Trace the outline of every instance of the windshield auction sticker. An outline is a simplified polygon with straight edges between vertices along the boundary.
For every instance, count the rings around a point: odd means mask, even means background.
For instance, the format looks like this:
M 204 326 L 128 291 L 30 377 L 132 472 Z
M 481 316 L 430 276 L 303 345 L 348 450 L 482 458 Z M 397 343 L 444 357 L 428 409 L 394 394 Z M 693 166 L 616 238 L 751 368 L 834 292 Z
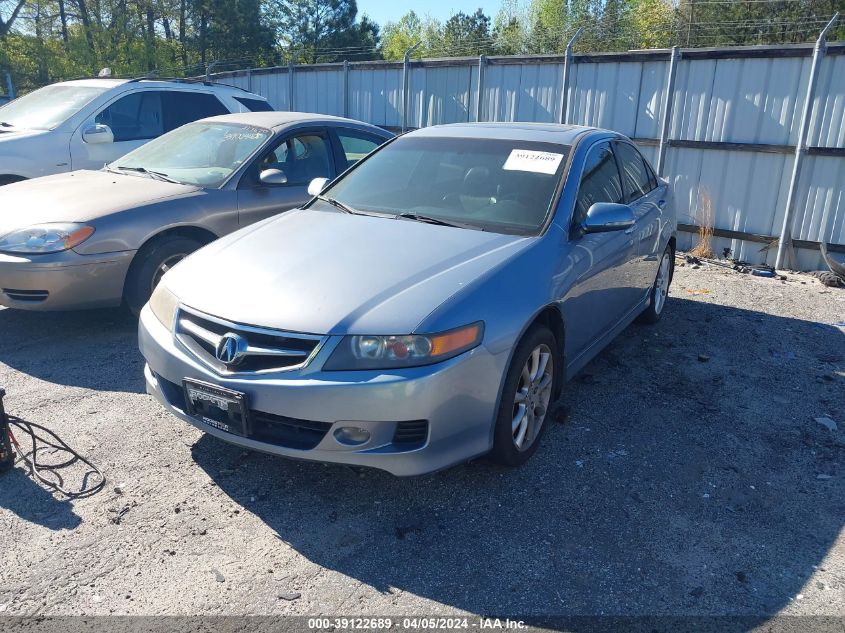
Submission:
M 536 173 L 555 174 L 563 158 L 563 154 L 547 152 L 518 149 L 513 149 L 503 167 L 504 170 L 533 172 Z

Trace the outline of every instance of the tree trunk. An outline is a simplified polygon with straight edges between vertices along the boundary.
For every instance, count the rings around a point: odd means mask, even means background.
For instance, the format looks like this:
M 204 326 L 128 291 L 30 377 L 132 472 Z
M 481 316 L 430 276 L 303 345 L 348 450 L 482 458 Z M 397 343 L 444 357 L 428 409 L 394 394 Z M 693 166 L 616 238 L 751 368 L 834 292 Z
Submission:
M 6 37 L 10 32 L 14 23 L 25 4 L 26 0 L 18 0 L 8 20 L 4 21 L 0 17 L 0 37 Z
M 62 40 L 64 44 L 65 49 L 67 50 L 69 41 L 68 28 L 67 16 L 66 11 L 65 0 L 58 0 L 58 5 L 60 17 L 61 27 Z
M 83 26 L 92 64 L 92 68 L 96 73 L 97 67 L 97 58 L 95 44 L 93 34 L 91 19 L 86 0 L 76 0 L 80 15 Z

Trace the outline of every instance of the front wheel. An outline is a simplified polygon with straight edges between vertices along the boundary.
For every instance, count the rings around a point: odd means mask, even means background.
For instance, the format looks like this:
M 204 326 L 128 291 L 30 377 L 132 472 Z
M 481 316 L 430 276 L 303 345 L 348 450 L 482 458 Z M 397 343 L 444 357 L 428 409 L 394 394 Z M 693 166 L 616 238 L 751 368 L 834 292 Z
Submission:
M 200 242 L 193 239 L 177 236 L 167 236 L 143 248 L 137 255 L 130 268 L 126 283 L 124 295 L 125 304 L 133 314 L 138 315 L 165 273 L 183 259 L 204 245 Z
M 660 262 L 656 279 L 651 290 L 650 303 L 640 316 L 639 320 L 644 323 L 653 324 L 658 322 L 661 318 L 668 294 L 673 274 L 674 266 L 674 253 L 671 246 L 668 246 L 664 252 Z
M 558 362 L 557 343 L 553 334 L 546 326 L 533 326 L 518 344 L 505 380 L 494 432 L 494 444 L 491 456 L 492 460 L 503 465 L 518 466 L 526 462 L 534 453 L 545 430 L 549 411 L 562 368 Z

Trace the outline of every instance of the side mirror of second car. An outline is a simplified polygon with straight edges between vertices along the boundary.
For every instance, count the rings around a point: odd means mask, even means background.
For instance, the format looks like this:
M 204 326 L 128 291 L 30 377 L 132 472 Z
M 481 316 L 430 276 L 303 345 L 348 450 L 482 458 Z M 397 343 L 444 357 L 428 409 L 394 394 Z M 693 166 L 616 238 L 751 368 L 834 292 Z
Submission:
M 287 184 L 288 180 L 284 172 L 279 169 L 266 169 L 260 173 L 259 180 L 261 184 L 275 186 Z
M 82 140 L 87 144 L 108 144 L 114 142 L 114 136 L 113 132 L 109 126 L 104 124 L 95 124 L 85 128 L 82 133 Z
M 307 192 L 311 196 L 316 196 L 320 194 L 325 188 L 330 179 L 321 177 L 313 179 L 309 184 Z
M 634 225 L 635 221 L 634 213 L 630 206 L 623 204 L 600 202 L 592 205 L 589 209 L 586 217 L 582 226 L 584 233 L 595 233 L 616 231 L 629 229 Z

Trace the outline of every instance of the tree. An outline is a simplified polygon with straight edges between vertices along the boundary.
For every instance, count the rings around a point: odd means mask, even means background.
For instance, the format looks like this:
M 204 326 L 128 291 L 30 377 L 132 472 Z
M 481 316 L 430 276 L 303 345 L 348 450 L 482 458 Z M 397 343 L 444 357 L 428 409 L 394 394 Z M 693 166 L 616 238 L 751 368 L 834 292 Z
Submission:
M 492 36 L 490 30 L 490 18 L 484 14 L 480 7 L 474 14 L 467 14 L 460 12 L 449 18 L 445 24 L 442 38 L 443 54 L 458 56 L 478 55 L 492 52 Z
M 413 10 L 402 16 L 398 22 L 388 22 L 385 26 L 382 33 L 382 54 L 385 59 L 392 60 L 402 59 L 406 51 L 414 45 L 423 41 L 423 22 Z
M 333 61 L 344 57 L 342 49 L 356 48 L 354 53 L 360 56 L 362 52 L 375 56 L 378 42 L 378 28 L 369 18 L 356 25 L 357 9 L 356 0 L 274 0 L 272 14 L 276 25 L 278 37 L 293 53 L 294 59 L 300 62 L 311 63 L 318 61 Z
M 14 24 L 25 4 L 26 0 L 2 0 L 0 3 L 0 37 L 6 37 L 10 32 Z M 5 13 L 8 17 L 4 18 Z

